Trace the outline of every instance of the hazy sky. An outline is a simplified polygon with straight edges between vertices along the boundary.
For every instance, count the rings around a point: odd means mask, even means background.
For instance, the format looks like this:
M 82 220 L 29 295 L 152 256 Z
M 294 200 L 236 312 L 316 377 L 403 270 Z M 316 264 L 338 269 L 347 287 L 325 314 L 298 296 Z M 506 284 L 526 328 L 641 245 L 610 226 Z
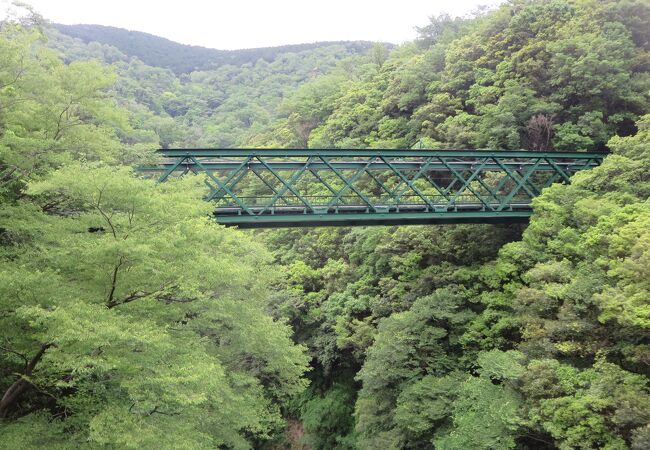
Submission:
M 447 12 L 453 15 L 465 15 L 480 5 L 493 5 L 504 2 L 499 0 L 456 0 L 450 1 L 400 0 L 191 0 L 25 0 L 49 20 L 66 24 L 88 23 L 114 26 L 150 33 L 184 43 L 222 49 L 246 48 L 330 40 L 366 40 L 399 43 L 415 38 L 414 26 L 426 25 L 428 16 Z M 0 0 L 0 9 L 5 10 L 10 0 Z

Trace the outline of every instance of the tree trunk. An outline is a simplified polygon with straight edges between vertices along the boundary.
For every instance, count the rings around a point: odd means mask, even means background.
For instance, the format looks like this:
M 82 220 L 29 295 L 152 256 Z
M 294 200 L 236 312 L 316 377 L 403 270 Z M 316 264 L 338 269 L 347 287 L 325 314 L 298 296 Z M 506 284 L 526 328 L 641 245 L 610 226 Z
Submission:
M 24 374 L 9 387 L 0 400 L 0 418 L 6 418 L 25 392 L 26 392 L 32 384 L 23 377 L 30 377 L 36 365 L 40 360 L 47 349 L 53 345 L 51 344 L 43 344 L 37 353 L 29 362 L 25 367 Z

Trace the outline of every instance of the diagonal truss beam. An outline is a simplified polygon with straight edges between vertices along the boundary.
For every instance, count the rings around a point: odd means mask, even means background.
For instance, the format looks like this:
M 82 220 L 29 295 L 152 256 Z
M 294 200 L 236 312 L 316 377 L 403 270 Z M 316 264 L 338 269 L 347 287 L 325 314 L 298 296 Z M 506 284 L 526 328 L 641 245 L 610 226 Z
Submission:
M 369 199 L 354 186 L 354 184 L 366 171 L 373 161 L 368 161 L 365 166 L 359 169 L 349 178 L 344 177 L 338 169 L 334 168 L 326 158 L 320 157 L 320 160 L 324 162 L 339 179 L 345 184 L 334 196 L 328 204 L 328 208 L 335 207 L 343 195 L 347 190 L 351 190 L 363 200 L 369 208 L 376 210 L 376 208 Z

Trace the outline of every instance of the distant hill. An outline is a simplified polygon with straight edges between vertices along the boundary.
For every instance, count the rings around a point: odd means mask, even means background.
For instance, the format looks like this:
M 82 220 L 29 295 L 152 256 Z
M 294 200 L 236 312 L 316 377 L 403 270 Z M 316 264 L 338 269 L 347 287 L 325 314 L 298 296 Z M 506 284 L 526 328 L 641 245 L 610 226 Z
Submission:
M 349 41 L 323 42 L 251 49 L 233 50 L 221 50 L 181 44 L 167 39 L 143 32 L 133 31 L 115 27 L 96 25 L 73 25 L 53 24 L 54 27 L 62 33 L 86 42 L 97 42 L 113 46 L 128 56 L 134 56 L 151 66 L 165 67 L 178 74 L 207 69 L 226 64 L 239 65 L 254 62 L 261 58 L 271 62 L 281 53 L 304 51 L 334 45 L 341 45 L 353 53 L 363 53 L 372 47 L 373 43 L 366 41 Z

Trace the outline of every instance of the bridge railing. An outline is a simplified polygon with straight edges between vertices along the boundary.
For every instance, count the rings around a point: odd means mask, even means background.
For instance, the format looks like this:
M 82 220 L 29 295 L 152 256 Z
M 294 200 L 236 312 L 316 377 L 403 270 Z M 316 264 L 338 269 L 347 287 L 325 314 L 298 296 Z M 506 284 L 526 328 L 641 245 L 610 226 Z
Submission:
M 160 163 L 140 170 L 158 174 L 160 181 L 190 173 L 203 174 L 208 188 L 206 199 L 215 203 L 215 215 L 219 222 L 244 226 L 355 224 L 360 223 L 420 223 L 448 221 L 488 221 L 525 219 L 530 213 L 532 200 L 545 188 L 556 182 L 570 182 L 570 177 L 576 172 L 598 166 L 604 157 L 603 153 L 501 151 L 367 150 L 256 149 L 168 149 L 159 151 Z

